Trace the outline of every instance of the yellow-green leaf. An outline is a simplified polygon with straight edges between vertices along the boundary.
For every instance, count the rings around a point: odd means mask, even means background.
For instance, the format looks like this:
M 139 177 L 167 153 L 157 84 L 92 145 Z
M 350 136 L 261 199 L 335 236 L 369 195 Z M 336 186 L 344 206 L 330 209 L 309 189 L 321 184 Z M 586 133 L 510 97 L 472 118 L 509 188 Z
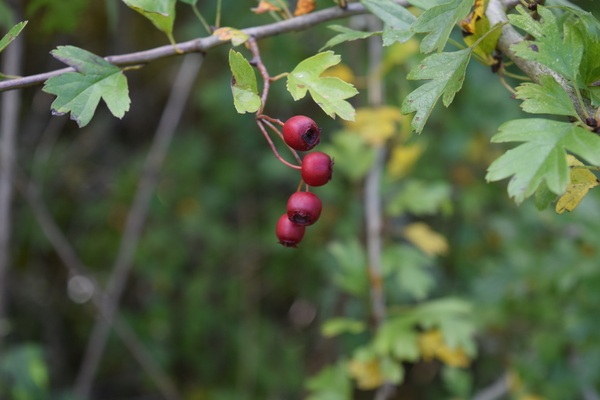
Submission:
M 556 207 L 556 213 L 561 214 L 565 211 L 571 211 L 576 208 L 583 199 L 590 189 L 596 186 L 600 183 L 595 175 L 590 170 L 581 168 L 570 169 L 570 184 L 567 185 L 567 189 L 565 194 L 559 198 Z M 578 166 L 584 166 L 584 164 L 571 155 L 567 155 L 568 163 L 569 167 Z

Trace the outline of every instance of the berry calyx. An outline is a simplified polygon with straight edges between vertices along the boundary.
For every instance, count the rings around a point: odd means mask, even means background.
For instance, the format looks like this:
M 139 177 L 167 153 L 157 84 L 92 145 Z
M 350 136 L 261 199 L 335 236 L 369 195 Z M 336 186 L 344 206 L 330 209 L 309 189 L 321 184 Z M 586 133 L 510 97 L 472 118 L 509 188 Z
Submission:
M 333 161 L 326 153 L 320 152 L 313 152 L 306 155 L 302 161 L 301 172 L 302 180 L 310 186 L 321 186 L 326 184 L 332 177 L 332 171 Z
M 283 214 L 279 219 L 276 226 L 276 234 L 279 240 L 279 243 L 286 247 L 296 247 L 297 244 L 302 241 L 305 231 L 305 226 L 296 224 L 289 219 L 287 214 Z
M 295 150 L 302 151 L 308 151 L 315 147 L 320 141 L 320 134 L 321 130 L 312 119 L 301 115 L 300 115 L 289 118 L 285 123 L 283 127 L 283 137 L 286 144 Z
M 287 215 L 290 221 L 296 224 L 306 226 L 314 224 L 318 219 L 321 213 L 322 207 L 322 202 L 315 194 L 308 192 L 295 192 L 289 199 L 287 205 Z

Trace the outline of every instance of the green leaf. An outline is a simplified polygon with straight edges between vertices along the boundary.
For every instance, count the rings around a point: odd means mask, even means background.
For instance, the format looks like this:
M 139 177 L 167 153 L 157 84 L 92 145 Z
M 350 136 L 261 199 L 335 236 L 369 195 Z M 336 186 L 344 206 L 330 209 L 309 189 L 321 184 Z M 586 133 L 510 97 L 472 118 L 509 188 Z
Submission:
M 151 21 L 156 28 L 168 35 L 172 35 L 175 16 L 175 8 L 176 0 L 123 0 L 126 5 L 138 12 Z
M 12 27 L 9 31 L 0 41 L 0 52 L 2 52 L 12 41 L 16 39 L 16 38 L 28 22 L 29 21 L 24 21 L 19 23 Z
M 354 182 L 365 177 L 374 160 L 374 148 L 366 143 L 363 137 L 344 131 L 338 131 L 332 137 L 330 142 L 322 144 L 320 150 L 330 155 L 335 161 L 336 174 L 339 172 Z
M 462 38 L 467 46 L 471 46 L 484 35 L 487 34 L 484 39 L 475 47 L 474 52 L 479 55 L 484 59 L 489 58 L 496 48 L 498 40 L 502 32 L 501 28 L 495 29 L 492 33 L 486 34 L 490 31 L 489 19 L 485 15 L 482 17 L 477 19 L 475 23 L 475 33 Z
M 426 266 L 430 263 L 430 258 L 426 255 L 412 247 L 399 245 L 385 250 L 382 256 L 382 262 L 385 276 L 395 273 L 396 282 L 398 287 L 405 293 L 416 300 L 424 300 L 436 284 L 431 274 L 426 270 Z
M 306 387 L 311 393 L 305 400 L 352 400 L 352 383 L 349 376 L 346 362 L 340 361 L 337 365 L 324 367 L 318 374 L 308 379 L 306 383 Z
M 397 42 L 401 43 L 405 43 L 412 37 L 414 33 L 409 30 L 399 30 L 391 28 L 387 25 L 386 25 L 383 32 L 383 46 L 389 46 Z
M 359 0 L 365 7 L 369 11 L 380 19 L 392 29 L 401 30 L 408 30 L 416 19 L 416 18 L 410 11 L 391 0 Z
M 585 49 L 581 61 L 579 69 L 581 79 L 579 83 L 579 87 L 585 89 L 590 85 L 600 79 L 600 66 L 598 62 L 600 58 L 600 42 L 598 37 L 590 35 L 590 34 L 581 23 L 580 23 L 575 26 L 578 28 L 583 39 L 583 45 Z
M 418 216 L 428 215 L 432 215 L 438 212 L 443 204 L 450 201 L 451 187 L 446 181 L 428 182 L 414 179 L 408 181 L 395 197 L 390 200 L 387 206 L 387 212 L 393 216 L 398 216 L 406 212 L 409 212 Z
M 376 35 L 380 35 L 382 32 L 368 32 L 358 31 L 339 25 L 329 25 L 328 28 L 336 31 L 341 33 L 335 36 L 328 41 L 319 51 L 336 45 L 347 41 L 351 41 L 359 39 L 364 39 Z
M 517 94 L 515 98 L 525 100 L 520 106 L 525 112 L 537 114 L 551 114 L 572 116 L 578 119 L 578 115 L 569 96 L 561 85 L 550 75 L 544 75 L 540 77 L 540 84 L 532 83 L 522 83 L 516 90 Z
M 404 380 L 405 372 L 403 366 L 399 363 L 388 357 L 381 358 L 380 364 L 381 372 L 387 381 L 396 384 L 400 384 Z
M 507 122 L 499 128 L 500 132 L 492 138 L 492 142 L 498 143 L 505 142 L 526 142 L 507 152 L 491 164 L 486 175 L 487 181 L 496 181 L 513 176 L 508 185 L 509 197 L 513 197 L 518 205 L 534 193 L 542 181 L 546 181 L 549 190 L 556 194 L 563 194 L 569 181 L 569 168 L 567 164 L 566 150 L 577 154 L 594 165 L 600 165 L 600 137 L 587 130 L 569 123 L 542 119 L 520 119 Z
M 426 10 L 430 8 L 444 3 L 447 0 L 408 0 L 408 3 L 423 10 Z
M 321 330 L 322 335 L 326 337 L 332 337 L 337 336 L 343 333 L 348 333 L 357 334 L 362 332 L 366 329 L 366 325 L 363 321 L 349 318 L 337 317 L 339 318 L 332 318 L 328 320 L 322 325 Z
M 258 94 L 256 75 L 252 67 L 246 59 L 238 52 L 231 49 L 229 53 L 229 62 L 233 77 L 232 78 L 231 85 L 234 101 L 234 105 L 238 113 L 244 113 L 248 112 L 252 113 L 257 112 L 261 105 L 261 99 Z
M 72 46 L 60 46 L 55 50 L 51 52 L 54 57 L 74 68 L 78 72 L 69 72 L 47 79 L 43 91 L 58 96 L 51 106 L 53 114 L 60 115 L 71 111 L 71 119 L 76 120 L 80 128 L 87 125 L 91 119 L 101 98 L 104 100 L 113 115 L 121 119 L 129 108 L 130 102 L 126 78 L 119 67 L 114 66 L 102 58 L 82 49 Z
M 180 1 L 187 4 L 194 5 L 196 4 L 198 0 L 178 0 Z
M 412 31 L 418 33 L 429 33 L 422 41 L 420 46 L 421 52 L 426 54 L 435 51 L 442 52 L 450 34 L 457 22 L 465 18 L 470 11 L 473 4 L 473 0 L 454 0 L 449 3 L 444 4 L 427 9 L 411 26 Z
M 594 17 L 592 13 L 576 8 L 565 6 L 558 6 L 556 7 L 568 11 L 578 16 L 582 23 L 584 24 L 589 35 L 596 38 L 600 37 L 600 21 Z
M 402 113 L 406 114 L 417 111 L 411 123 L 411 128 L 412 132 L 417 133 L 421 132 L 435 105 L 438 99 L 443 95 L 443 104 L 447 107 L 452 101 L 457 91 L 461 89 L 463 83 L 466 68 L 472 53 L 472 47 L 454 52 L 448 53 L 434 54 L 424 59 L 421 64 L 412 69 L 407 78 L 412 80 L 427 79 L 431 80 L 424 84 L 409 94 L 405 99 L 402 105 Z
M 536 208 L 540 211 L 542 211 L 549 207 L 549 205 L 557 199 L 558 195 L 550 191 L 547 185 L 546 181 L 542 181 L 535 194 L 534 201 Z
M 551 11 L 539 5 L 537 9 L 543 20 L 543 24 L 533 19 L 523 7 L 516 7 L 521 15 L 508 15 L 511 24 L 531 34 L 537 40 L 533 41 L 522 41 L 510 47 L 518 57 L 538 62 L 548 67 L 570 79 L 576 81 L 583 52 L 583 39 L 578 29 L 569 24 L 564 24 L 564 42 L 555 17 Z
M 320 53 L 301 62 L 296 67 L 287 77 L 287 88 L 295 100 L 299 100 L 305 96 L 307 91 L 309 91 L 313 99 L 323 110 L 328 115 L 334 119 L 336 114 L 345 120 L 354 121 L 355 115 L 355 110 L 350 103 L 344 100 L 357 94 L 358 92 L 352 85 L 336 77 L 319 77 L 328 68 L 341 62 L 341 57 L 330 51 Z
M 343 243 L 339 242 L 334 242 L 327 248 L 337 261 L 340 268 L 334 278 L 337 284 L 344 290 L 351 294 L 359 296 L 367 294 L 369 290 L 369 287 L 366 264 L 367 265 L 365 250 L 357 239 Z
M 373 345 L 378 354 L 383 355 L 390 355 L 400 360 L 407 361 L 415 361 L 419 359 L 420 355 L 418 344 L 418 336 L 413 326 L 413 321 L 400 317 L 398 318 L 392 318 L 384 322 L 376 334 Z

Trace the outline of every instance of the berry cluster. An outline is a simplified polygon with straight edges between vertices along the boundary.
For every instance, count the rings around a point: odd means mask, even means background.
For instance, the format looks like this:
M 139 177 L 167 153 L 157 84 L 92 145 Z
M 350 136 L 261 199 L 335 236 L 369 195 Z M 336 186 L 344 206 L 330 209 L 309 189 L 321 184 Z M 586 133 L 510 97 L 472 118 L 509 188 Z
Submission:
M 295 247 L 303 239 L 306 227 L 315 223 L 321 214 L 322 202 L 316 195 L 308 191 L 308 186 L 322 186 L 331 180 L 333 161 L 326 153 L 316 151 L 309 153 L 303 158 L 300 169 L 302 180 L 307 186 L 307 192 L 296 191 L 289 199 L 287 205 L 287 213 L 282 215 L 279 219 L 276 226 L 276 234 L 281 244 L 286 247 Z M 320 141 L 320 134 L 321 130 L 312 119 L 304 116 L 294 116 L 283 124 L 283 139 L 290 148 L 300 151 L 308 151 L 314 148 Z

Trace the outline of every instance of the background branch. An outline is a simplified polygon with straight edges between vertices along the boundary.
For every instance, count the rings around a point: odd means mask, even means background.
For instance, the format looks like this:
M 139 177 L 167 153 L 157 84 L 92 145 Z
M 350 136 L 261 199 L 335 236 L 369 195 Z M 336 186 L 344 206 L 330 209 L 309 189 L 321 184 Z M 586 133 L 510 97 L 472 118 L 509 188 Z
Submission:
M 13 168 L 17 152 L 16 139 L 18 130 L 21 99 L 21 94 L 18 92 L 2 93 L 1 101 L 0 122 L 0 352 L 2 348 L 4 334 L 1 328 L 4 322 L 6 312 L 7 290 L 6 280 L 11 257 L 10 244 L 12 220 L 11 216 L 12 190 L 12 182 Z M 2 58 L 1 69 L 5 74 L 17 75 L 21 74 L 21 68 L 24 44 L 23 37 L 19 36 L 4 53 Z
M 103 354 L 113 321 L 117 313 L 120 300 L 127 280 L 132 267 L 135 254 L 145 220 L 149 209 L 150 201 L 158 180 L 158 174 L 161 168 L 169 146 L 184 109 L 195 79 L 202 64 L 203 56 L 196 54 L 190 54 L 184 59 L 174 83 L 168 100 L 158 125 L 154 139 L 146 159 L 136 194 L 127 219 L 116 260 L 108 281 L 105 302 L 102 308 L 106 311 L 105 319 L 97 319 L 91 334 L 75 385 L 75 392 L 82 398 L 88 397 L 97 369 Z
M 368 12 L 360 3 L 350 3 L 345 10 L 336 6 L 312 13 L 275 23 L 243 29 L 243 32 L 258 39 L 293 31 L 301 31 L 324 22 Z M 105 60 L 119 66 L 148 63 L 158 59 L 179 55 L 171 44 L 151 49 L 122 55 L 107 56 Z M 41 84 L 51 77 L 68 72 L 74 72 L 74 68 L 65 68 L 35 75 L 0 82 L 0 92 L 20 88 Z M 204 52 L 214 47 L 230 42 L 221 40 L 216 36 L 209 36 L 176 44 L 183 53 Z M 393 0 L 398 4 L 408 7 L 409 3 L 404 0 Z

